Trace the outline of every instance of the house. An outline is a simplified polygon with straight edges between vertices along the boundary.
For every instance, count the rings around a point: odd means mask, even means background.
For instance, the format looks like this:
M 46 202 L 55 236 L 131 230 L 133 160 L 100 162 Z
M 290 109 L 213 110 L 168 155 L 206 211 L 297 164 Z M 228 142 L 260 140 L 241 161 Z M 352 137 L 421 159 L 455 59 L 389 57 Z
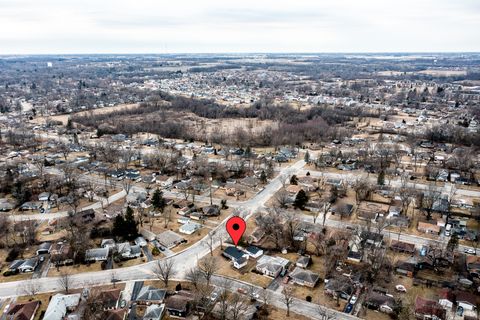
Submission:
M 255 246 L 248 246 L 245 250 L 246 253 L 251 257 L 256 259 L 263 255 L 263 250 Z
M 438 293 L 439 297 L 438 301 L 440 305 L 446 309 L 452 309 L 455 302 L 455 295 L 451 289 L 447 288 L 441 288 Z
M 415 303 L 415 315 L 417 319 L 424 320 L 430 319 L 435 320 L 446 320 L 446 311 L 437 301 L 429 300 L 417 296 Z
M 264 255 L 257 261 L 256 270 L 260 272 L 266 276 L 275 278 L 286 269 L 290 262 L 289 260 L 279 257 L 275 257 Z
M 35 317 L 37 311 L 40 306 L 41 302 L 37 300 L 25 303 L 16 303 L 10 306 L 8 310 L 5 313 L 6 316 L 5 319 L 12 320 L 33 320 Z
M 165 304 L 165 308 L 168 312 L 171 317 L 186 318 L 190 312 L 191 304 L 194 298 L 190 292 L 180 291 L 175 295 L 168 297 Z
M 378 247 L 382 245 L 383 241 L 383 235 L 380 233 L 373 232 L 369 231 L 362 231 L 360 235 L 360 239 L 358 239 L 368 245 Z
M 140 228 L 139 233 L 142 237 L 149 241 L 152 241 L 156 239 L 156 234 L 144 228 Z
M 248 264 L 248 259 L 244 257 L 241 258 L 232 260 L 233 264 L 233 265 L 236 269 L 240 269 L 244 267 Z
M 415 268 L 417 264 L 417 263 L 416 259 L 410 259 L 406 261 L 398 261 L 395 266 L 395 271 L 399 274 L 404 275 L 409 277 L 413 277 L 415 272 Z
M 93 248 L 95 249 L 90 249 L 86 250 L 85 257 L 85 261 L 87 262 L 106 261 L 108 258 L 109 252 L 109 248 Z
M 300 190 L 303 190 L 302 186 L 298 185 L 288 185 L 290 186 L 286 187 L 286 192 L 290 194 L 292 196 L 296 196 Z
M 14 209 L 15 208 L 15 204 L 9 201 L 8 199 L 3 198 L 1 199 L 0 200 L 0 211 L 2 212 L 6 212 Z
M 107 310 L 104 316 L 105 316 L 104 320 L 124 320 L 126 316 L 127 312 L 127 310 L 125 309 L 120 309 L 116 310 Z
M 140 257 L 142 253 L 141 250 L 140 246 L 136 245 L 131 246 L 129 242 L 123 242 L 125 243 L 120 243 L 116 245 L 116 249 L 117 253 L 121 255 L 122 258 L 127 259 L 131 259 Z
M 179 228 L 179 232 L 185 234 L 190 235 L 194 233 L 198 230 L 202 228 L 203 227 L 199 224 L 194 222 L 189 222 L 185 224 L 184 224 Z
M 40 244 L 36 252 L 37 255 L 46 254 L 50 253 L 51 247 L 52 247 L 52 243 L 50 242 L 45 242 L 41 244 Z
M 441 229 L 441 227 L 435 224 L 433 224 L 426 222 L 419 221 L 418 223 L 417 230 L 424 233 L 429 234 L 434 234 L 438 235 L 440 233 Z
M 297 267 L 304 268 L 304 269 L 307 268 L 310 263 L 311 259 L 311 257 L 307 255 L 308 256 L 301 256 L 297 259 L 296 264 Z
M 164 289 L 160 289 L 150 286 L 143 286 L 138 293 L 137 298 L 136 296 L 135 302 L 138 304 L 148 305 L 155 304 L 159 304 L 163 303 L 166 297 L 167 291 Z
M 148 306 L 142 319 L 143 320 L 161 320 L 165 312 L 165 306 L 164 304 L 160 305 L 156 304 L 153 304 Z
M 362 201 L 358 207 L 357 210 L 357 217 L 362 220 L 369 220 L 373 222 L 377 221 L 375 220 L 380 216 L 385 218 L 388 214 L 389 205 L 381 203 L 366 201 Z
M 35 202 L 31 201 L 33 202 L 26 202 L 21 205 L 19 209 L 24 211 L 29 210 L 39 210 L 42 206 L 42 202 Z
M 93 220 L 94 220 L 95 216 L 95 211 L 92 209 L 88 209 L 81 211 L 76 215 L 78 215 L 82 218 L 83 222 L 89 222 Z
M 203 208 L 202 209 L 204 215 L 207 216 L 219 216 L 221 212 L 220 213 L 220 209 L 218 205 L 210 205 L 212 206 L 207 206 Z
M 36 268 L 38 264 L 39 260 L 38 257 L 34 257 L 24 261 L 18 268 L 19 271 L 23 273 L 29 272 L 33 272 Z
M 413 254 L 415 253 L 415 245 L 413 244 L 395 240 L 392 240 L 391 242 L 390 249 L 397 252 Z
M 59 197 L 55 194 L 52 194 L 48 192 L 43 192 L 38 195 L 38 201 L 50 201 L 52 199 L 57 198 Z
M 256 228 L 251 234 L 249 237 L 249 242 L 257 243 L 265 236 L 265 232 L 264 230 L 260 228 Z
M 12 272 L 17 272 L 20 270 L 18 269 L 25 261 L 26 260 L 19 259 L 11 262 L 8 268 L 9 271 Z
M 479 278 L 480 276 L 480 257 L 478 256 L 470 256 L 470 255 L 466 257 L 466 265 L 467 269 L 471 276 Z
M 67 313 L 75 310 L 79 304 L 81 295 L 80 292 L 76 294 L 71 294 L 67 295 L 61 294 L 55 294 L 51 299 L 45 312 L 43 320 L 63 320 Z
M 103 239 L 101 243 L 101 247 L 104 248 L 114 249 L 116 246 L 116 244 L 114 240 L 112 239 Z
M 302 268 L 296 267 L 289 275 L 293 282 L 297 284 L 302 286 L 306 286 L 312 288 L 316 285 L 320 278 L 318 274 Z
M 394 298 L 385 294 L 373 291 L 365 298 L 365 302 L 364 303 L 369 309 L 378 310 L 387 313 L 391 313 L 394 309 L 396 304 Z
M 242 251 L 235 247 L 231 246 L 229 246 L 223 251 L 222 255 L 227 258 L 231 260 L 235 268 L 240 269 L 247 265 L 249 256 L 249 254 Z
M 115 289 L 110 289 L 99 292 L 97 299 L 101 304 L 105 310 L 117 309 L 119 299 L 121 294 L 121 289 L 119 288 L 113 288 Z
M 342 276 L 336 277 L 329 280 L 325 285 L 325 293 L 334 297 L 339 297 L 343 299 L 349 299 L 354 292 L 354 286 L 352 282 L 349 278 Z
M 143 247 L 147 246 L 147 241 L 142 237 L 140 236 L 138 237 L 134 240 L 135 244 L 141 247 Z
M 62 265 L 66 264 L 74 262 L 71 258 L 73 257 L 73 253 L 71 247 L 68 243 L 61 242 L 57 242 L 52 245 L 52 246 L 50 250 L 51 260 L 51 262 L 58 266 L 58 265 Z
M 467 310 L 471 311 L 476 310 L 477 306 L 477 297 L 473 294 L 469 292 L 465 291 L 455 291 L 456 301 L 459 307 L 461 307 L 465 310 Z
M 184 241 L 184 238 L 172 231 L 168 230 L 165 231 L 157 235 L 156 238 L 161 245 L 169 249 L 170 249 L 176 246 Z

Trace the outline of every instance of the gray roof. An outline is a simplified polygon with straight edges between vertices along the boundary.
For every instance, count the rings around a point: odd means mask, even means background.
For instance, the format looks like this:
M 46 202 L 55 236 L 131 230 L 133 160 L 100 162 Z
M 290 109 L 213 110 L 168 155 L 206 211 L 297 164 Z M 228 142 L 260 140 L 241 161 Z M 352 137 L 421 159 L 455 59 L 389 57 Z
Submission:
M 143 320 L 160 320 L 164 312 L 165 306 L 166 305 L 159 305 L 153 304 L 149 306 L 148 306 L 145 312 L 145 314 L 143 318 Z
M 183 237 L 172 231 L 168 230 L 157 235 L 157 239 L 159 243 L 168 248 L 170 248 L 174 246 L 183 240 Z
M 86 260 L 103 258 L 107 258 L 109 253 L 109 249 L 107 248 L 94 248 L 86 251 L 85 256 Z
M 166 290 L 162 289 L 160 289 L 150 286 L 146 286 L 142 287 L 137 296 L 136 300 L 147 301 L 162 301 L 165 299 L 166 295 Z
M 290 276 L 293 280 L 297 280 L 310 283 L 315 284 L 317 283 L 319 279 L 319 275 L 311 271 L 296 267 L 294 270 L 290 275 Z

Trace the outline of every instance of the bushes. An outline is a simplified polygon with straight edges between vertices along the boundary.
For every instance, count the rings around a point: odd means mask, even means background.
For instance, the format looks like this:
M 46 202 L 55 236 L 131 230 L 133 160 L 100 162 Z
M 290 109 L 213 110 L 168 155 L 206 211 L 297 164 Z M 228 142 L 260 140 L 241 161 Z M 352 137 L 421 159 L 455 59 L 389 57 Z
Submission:
M 156 247 L 155 246 L 152 250 L 152 255 L 154 256 L 158 256 L 160 254 L 160 250 Z
M 15 247 L 10 250 L 6 259 L 6 262 L 11 262 L 18 258 L 21 252 L 21 249 L 19 247 Z
M 6 277 L 18 274 L 20 272 L 17 270 L 14 271 L 8 270 L 4 272 L 3 275 L 4 276 Z

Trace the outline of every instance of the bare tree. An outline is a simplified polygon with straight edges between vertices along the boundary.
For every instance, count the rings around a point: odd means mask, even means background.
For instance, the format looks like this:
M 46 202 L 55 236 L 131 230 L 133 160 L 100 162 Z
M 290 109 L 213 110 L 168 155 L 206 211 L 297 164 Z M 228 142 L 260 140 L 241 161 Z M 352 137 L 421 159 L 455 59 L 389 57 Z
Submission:
M 61 272 L 58 281 L 59 286 L 64 290 L 66 294 L 69 294 L 69 290 L 71 289 L 73 282 L 72 278 L 70 273 L 66 272 Z
M 22 295 L 27 295 L 31 297 L 33 297 L 39 292 L 39 288 L 35 280 L 28 280 L 21 288 L 19 294 Z
M 122 180 L 122 186 L 126 193 L 128 195 L 131 190 L 133 186 L 133 181 L 130 179 L 126 177 Z
M 187 281 L 191 282 L 195 289 L 198 289 L 200 284 L 204 278 L 202 270 L 201 270 L 196 266 L 188 270 L 185 277 Z
M 325 226 L 326 218 L 329 211 L 332 205 L 332 204 L 328 199 L 324 201 L 323 201 L 321 205 L 322 205 L 322 226 Z
M 320 304 L 318 306 L 318 315 L 320 320 L 333 320 L 337 319 L 336 314 L 334 311 Z
M 281 190 L 275 195 L 275 199 L 280 208 L 286 208 L 289 200 L 289 196 L 287 192 L 285 190 Z
M 199 267 L 201 270 L 205 279 L 207 282 L 207 286 L 211 285 L 210 284 L 211 278 L 215 273 L 218 269 L 218 264 L 215 257 L 209 256 L 211 257 L 206 257 L 199 262 Z
M 206 243 L 210 251 L 210 255 L 213 256 L 214 243 L 216 238 L 216 232 L 217 231 L 213 230 L 212 231 L 208 233 L 208 235 Z
M 165 259 L 163 260 L 157 260 L 153 270 L 154 273 L 160 281 L 161 279 L 165 285 L 165 287 L 168 287 L 169 280 L 175 275 L 177 271 L 174 268 L 174 260 L 172 259 Z
M 231 288 L 231 282 L 227 279 L 223 279 L 221 283 L 220 284 L 220 291 L 218 297 L 218 304 L 219 308 L 218 309 L 219 315 L 221 320 L 226 320 L 227 318 L 229 306 L 230 305 L 228 297 L 229 297 L 229 291 Z
M 283 299 L 283 303 L 284 303 L 287 309 L 287 311 L 286 316 L 289 317 L 290 315 L 290 309 L 294 301 L 293 290 L 293 289 L 290 285 L 286 285 L 282 290 Z
M 168 206 L 163 209 L 162 215 L 164 223 L 164 228 L 168 228 L 169 222 L 171 221 L 172 209 L 170 206 Z
M 249 304 L 248 303 L 241 295 L 235 292 L 231 295 L 231 296 L 229 300 L 229 312 L 231 316 L 230 319 L 233 320 L 239 320 L 245 313 L 248 309 Z
M 0 217 L 0 234 L 3 234 L 4 236 L 4 241 L 5 241 L 4 245 L 8 247 L 9 245 L 9 240 L 10 233 L 11 223 L 8 216 L 4 214 L 1 214 Z

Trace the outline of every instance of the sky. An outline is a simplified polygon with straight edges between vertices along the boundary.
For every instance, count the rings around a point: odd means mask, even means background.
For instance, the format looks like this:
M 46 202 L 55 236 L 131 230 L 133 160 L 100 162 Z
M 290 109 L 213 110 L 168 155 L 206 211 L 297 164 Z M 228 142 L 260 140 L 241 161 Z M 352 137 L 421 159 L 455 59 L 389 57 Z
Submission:
M 0 0 L 0 54 L 137 53 L 166 53 L 309 52 L 480 52 L 480 0 L 240 0 L 30 0 Z

